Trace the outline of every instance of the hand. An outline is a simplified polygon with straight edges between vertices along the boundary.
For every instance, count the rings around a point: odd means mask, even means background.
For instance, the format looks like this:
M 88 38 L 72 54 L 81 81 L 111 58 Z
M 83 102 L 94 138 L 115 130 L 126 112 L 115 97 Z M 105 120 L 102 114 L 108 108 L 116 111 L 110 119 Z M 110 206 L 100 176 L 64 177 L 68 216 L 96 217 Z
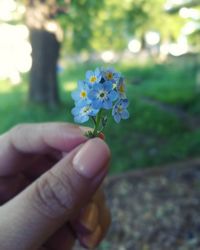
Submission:
M 59 123 L 45 123 L 47 124 L 27 125 L 20 125 L 0 137 L 0 249 L 9 250 L 51 249 L 52 250 L 72 249 L 76 236 L 86 247 L 94 247 L 103 237 L 108 227 L 110 219 L 109 210 L 106 208 L 102 191 L 98 190 L 101 183 L 107 172 L 107 168 L 110 157 L 110 152 L 107 146 L 102 140 L 97 138 L 89 140 L 83 135 L 83 131 L 77 126 Z

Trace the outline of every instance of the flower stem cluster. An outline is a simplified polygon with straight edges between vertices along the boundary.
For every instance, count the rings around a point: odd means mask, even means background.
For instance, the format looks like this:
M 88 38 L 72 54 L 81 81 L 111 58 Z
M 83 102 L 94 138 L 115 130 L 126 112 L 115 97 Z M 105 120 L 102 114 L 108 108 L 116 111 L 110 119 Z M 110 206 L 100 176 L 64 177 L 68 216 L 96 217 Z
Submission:
M 91 118 L 94 123 L 94 130 L 86 135 L 90 137 L 95 137 L 99 135 L 103 130 L 106 125 L 109 112 L 109 110 L 112 110 L 112 115 L 115 121 L 119 123 L 121 119 L 129 119 L 129 113 L 127 109 L 128 105 L 128 100 L 126 96 L 126 89 L 124 79 L 119 72 L 117 72 L 112 68 L 104 69 L 100 69 L 98 68 L 93 71 L 86 71 L 86 79 L 78 82 L 78 86 L 76 90 L 72 93 L 72 97 L 75 102 L 75 107 L 71 110 L 74 117 L 74 121 L 78 123 L 82 123 L 86 122 Z

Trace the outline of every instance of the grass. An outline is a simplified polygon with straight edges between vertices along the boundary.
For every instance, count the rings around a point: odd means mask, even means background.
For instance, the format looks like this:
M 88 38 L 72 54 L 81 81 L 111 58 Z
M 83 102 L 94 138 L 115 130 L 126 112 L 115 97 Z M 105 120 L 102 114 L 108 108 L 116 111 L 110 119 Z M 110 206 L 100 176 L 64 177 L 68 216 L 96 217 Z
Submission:
M 130 63 L 116 64 L 115 67 L 123 73 L 127 80 L 128 97 L 130 101 L 130 105 L 129 109 L 131 117 L 128 121 L 122 121 L 119 126 L 110 119 L 105 132 L 107 141 L 111 148 L 113 154 L 111 172 L 115 173 L 137 168 L 149 167 L 170 162 L 182 160 L 200 155 L 200 129 L 193 131 L 183 125 L 181 121 L 175 116 L 148 104 L 143 101 L 142 97 L 150 97 L 162 102 L 177 106 L 182 108 L 191 115 L 200 115 L 200 101 L 199 94 L 196 88 L 194 70 L 192 66 L 179 60 L 171 60 L 164 64 L 157 64 L 150 62 L 142 65 Z M 52 111 L 37 105 L 29 104 L 27 100 L 27 79 L 24 79 L 22 84 L 18 86 L 12 86 L 6 81 L 0 82 L 0 113 L 1 117 L 0 132 L 1 133 L 18 123 L 31 122 L 56 121 L 73 121 L 70 111 L 73 105 L 70 95 L 70 91 L 75 87 L 78 79 L 83 79 L 87 69 L 94 69 L 96 65 L 85 64 L 83 65 L 72 65 L 67 67 L 67 70 L 60 74 L 60 91 L 63 104 L 56 110 Z

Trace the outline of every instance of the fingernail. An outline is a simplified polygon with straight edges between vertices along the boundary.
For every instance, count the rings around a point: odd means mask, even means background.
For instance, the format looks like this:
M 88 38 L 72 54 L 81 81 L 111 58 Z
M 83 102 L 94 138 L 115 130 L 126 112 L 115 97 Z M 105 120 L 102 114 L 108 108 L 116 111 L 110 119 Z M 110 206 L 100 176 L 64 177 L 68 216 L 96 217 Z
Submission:
M 103 182 L 104 179 L 108 173 L 108 170 L 106 169 L 103 171 L 96 177 L 94 179 L 92 182 L 92 186 L 95 187 L 99 185 L 97 184 L 101 184 L 99 183 Z
M 82 225 L 84 227 L 89 231 L 91 232 L 95 230 L 98 224 L 99 220 L 99 213 L 97 205 L 93 202 L 90 203 L 86 206 L 88 207 L 85 207 L 81 214 L 80 218 L 80 222 Z
M 110 152 L 107 146 L 104 141 L 98 138 L 93 138 L 95 139 L 88 140 L 81 148 L 76 155 L 73 160 L 73 165 L 76 171 L 81 175 L 88 178 L 92 178 L 95 177 L 106 169 L 108 161 L 109 161 Z
M 95 232 L 90 235 L 84 236 L 82 237 L 81 242 L 83 245 L 84 246 L 85 246 L 90 249 L 91 248 L 92 248 L 96 247 L 99 243 L 101 239 L 102 235 L 102 230 L 100 226 L 100 225 L 96 228 Z

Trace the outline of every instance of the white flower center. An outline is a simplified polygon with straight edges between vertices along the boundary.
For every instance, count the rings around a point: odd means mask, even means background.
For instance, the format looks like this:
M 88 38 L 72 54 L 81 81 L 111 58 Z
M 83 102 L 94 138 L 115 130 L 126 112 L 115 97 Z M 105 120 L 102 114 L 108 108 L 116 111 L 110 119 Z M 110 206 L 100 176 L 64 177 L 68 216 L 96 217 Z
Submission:
M 81 111 L 82 114 L 85 115 L 89 113 L 91 109 L 90 106 L 85 106 L 87 107 L 83 107 Z
M 106 99 L 108 94 L 105 90 L 100 90 L 102 91 L 99 91 L 97 98 L 101 100 L 105 100 Z

